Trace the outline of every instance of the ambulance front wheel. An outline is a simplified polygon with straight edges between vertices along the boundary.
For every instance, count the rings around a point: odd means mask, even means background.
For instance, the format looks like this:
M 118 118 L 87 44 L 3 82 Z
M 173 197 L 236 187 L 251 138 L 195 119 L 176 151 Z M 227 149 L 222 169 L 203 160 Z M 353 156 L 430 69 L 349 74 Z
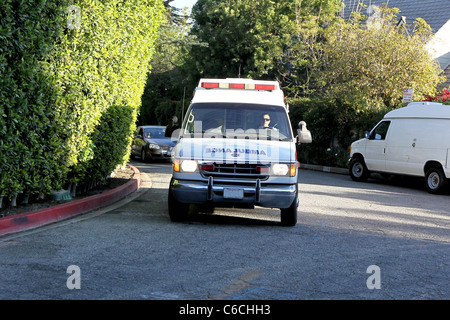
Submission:
M 298 202 L 296 197 L 292 203 L 290 207 L 285 209 L 281 209 L 281 224 L 284 226 L 295 226 L 297 223 L 297 210 Z
M 182 203 L 176 200 L 171 189 L 172 188 L 169 188 L 168 195 L 168 204 L 169 216 L 172 222 L 180 222 L 186 220 L 188 217 L 190 205 L 188 204 Z

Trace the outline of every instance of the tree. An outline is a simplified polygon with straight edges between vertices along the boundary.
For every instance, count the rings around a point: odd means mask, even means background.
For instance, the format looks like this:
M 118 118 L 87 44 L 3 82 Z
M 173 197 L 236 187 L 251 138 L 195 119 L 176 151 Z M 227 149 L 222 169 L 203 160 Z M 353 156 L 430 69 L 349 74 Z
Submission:
M 282 57 L 282 66 L 285 66 L 279 72 L 284 83 L 288 96 L 296 98 L 314 96 L 316 90 L 314 73 L 321 63 L 323 51 L 322 47 L 325 40 L 324 31 L 338 19 L 338 13 L 342 5 L 342 0 L 295 0 L 295 29 L 292 35 L 292 41 Z
M 193 8 L 193 17 L 195 21 L 192 31 L 201 41 L 208 43 L 208 47 L 193 47 L 190 53 L 190 60 L 197 73 L 197 77 L 243 77 L 266 78 L 276 78 L 277 76 L 274 72 L 274 65 L 281 57 L 291 39 L 291 35 L 294 30 L 294 17 L 295 13 L 292 1 L 252 0 L 220 1 L 214 0 L 199 0 Z
M 141 112 L 139 118 L 139 123 L 144 125 L 149 124 L 159 124 L 166 125 L 175 114 L 180 120 L 182 116 L 183 98 L 188 91 L 188 97 L 193 89 L 192 84 L 187 91 L 185 88 L 188 84 L 189 73 L 186 69 L 186 61 L 189 48 L 203 45 L 195 36 L 189 33 L 192 23 L 189 15 L 184 11 L 169 5 L 174 0 L 166 0 L 164 3 L 166 11 L 165 18 L 160 30 L 160 36 L 156 44 L 155 54 L 151 62 L 152 67 L 152 71 L 148 73 L 147 81 L 142 98 Z
M 396 14 L 398 10 L 394 8 L 382 7 L 380 16 L 374 22 L 363 24 L 368 18 L 357 14 L 349 21 L 340 19 L 326 30 L 326 42 L 323 47 L 323 60 L 317 71 L 317 81 L 322 90 L 334 98 L 371 101 L 366 106 L 375 101 L 379 101 L 388 107 L 395 107 L 401 104 L 403 88 L 413 88 L 415 99 L 423 99 L 425 95 L 435 93 L 437 85 L 442 81 L 438 63 L 434 61 L 425 48 L 425 44 L 432 35 L 430 26 L 422 19 L 416 19 L 413 26 L 406 27 L 413 30 L 412 34 L 406 33 L 404 29 L 397 26 Z

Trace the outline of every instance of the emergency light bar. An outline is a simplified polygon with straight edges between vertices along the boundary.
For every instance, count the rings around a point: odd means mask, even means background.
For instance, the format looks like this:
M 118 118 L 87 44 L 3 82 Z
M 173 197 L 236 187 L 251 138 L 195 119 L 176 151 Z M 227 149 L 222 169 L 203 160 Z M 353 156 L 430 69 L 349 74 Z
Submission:
M 236 83 L 216 82 L 201 82 L 201 87 L 208 89 L 214 88 L 227 89 L 238 89 L 259 90 L 266 90 L 270 91 L 278 89 L 277 88 L 277 86 L 273 84 L 266 84 L 244 83 Z

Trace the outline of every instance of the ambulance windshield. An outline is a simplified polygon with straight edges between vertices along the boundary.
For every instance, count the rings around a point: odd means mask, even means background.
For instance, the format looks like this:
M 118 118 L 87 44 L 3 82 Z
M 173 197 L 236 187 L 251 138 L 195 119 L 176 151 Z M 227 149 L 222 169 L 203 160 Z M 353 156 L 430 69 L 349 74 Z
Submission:
M 276 106 L 256 104 L 238 103 L 197 103 L 192 105 L 186 117 L 182 130 L 182 135 L 197 138 L 234 138 L 289 141 L 293 139 L 286 111 L 283 106 Z

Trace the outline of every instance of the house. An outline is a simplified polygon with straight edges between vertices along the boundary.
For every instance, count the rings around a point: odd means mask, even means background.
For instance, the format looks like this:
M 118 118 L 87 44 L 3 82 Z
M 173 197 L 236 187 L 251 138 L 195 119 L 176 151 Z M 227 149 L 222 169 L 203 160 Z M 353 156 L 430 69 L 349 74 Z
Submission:
M 417 17 L 423 18 L 430 26 L 434 34 L 433 38 L 428 42 L 426 46 L 432 57 L 438 61 L 447 79 L 445 83 L 441 85 L 444 88 L 450 88 L 450 0 L 423 0 L 419 1 L 415 0 L 343 0 L 343 7 L 341 13 L 342 17 L 348 17 L 352 12 L 356 11 L 364 13 L 369 16 L 376 12 L 376 8 L 384 4 L 390 7 L 395 7 L 400 10 L 399 17 L 399 22 L 403 21 L 407 24 L 412 24 Z

